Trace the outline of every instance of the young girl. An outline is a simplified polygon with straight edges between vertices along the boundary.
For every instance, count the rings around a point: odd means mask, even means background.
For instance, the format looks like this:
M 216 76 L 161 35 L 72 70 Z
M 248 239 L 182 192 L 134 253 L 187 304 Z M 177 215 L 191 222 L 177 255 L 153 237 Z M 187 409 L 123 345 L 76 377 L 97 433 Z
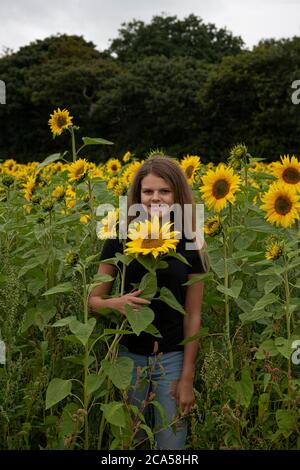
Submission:
M 158 449 L 183 449 L 186 441 L 187 429 L 186 417 L 189 413 L 194 401 L 193 383 L 195 374 L 195 367 L 198 344 L 197 340 L 183 345 L 178 344 L 185 338 L 191 337 L 199 331 L 201 324 L 201 310 L 203 294 L 203 282 L 198 281 L 188 286 L 182 286 L 196 274 L 206 272 L 207 268 L 206 259 L 199 249 L 187 250 L 186 241 L 193 242 L 192 236 L 186 234 L 184 223 L 184 204 L 190 204 L 193 209 L 192 228 L 195 229 L 195 205 L 191 189 L 184 174 L 177 162 L 166 156 L 152 156 L 143 163 L 136 173 L 128 194 L 128 207 L 135 203 L 143 204 L 149 219 L 156 214 L 162 222 L 165 208 L 177 203 L 182 207 L 182 230 L 181 237 L 175 250 L 186 258 L 190 266 L 173 257 L 167 257 L 168 269 L 157 269 L 157 281 L 160 288 L 164 286 L 171 290 L 179 303 L 185 308 L 186 316 L 158 299 L 152 299 L 150 307 L 155 313 L 154 325 L 163 337 L 158 338 L 143 331 L 140 335 L 124 335 L 121 340 L 121 344 L 124 349 L 119 351 L 119 356 L 125 355 L 134 360 L 134 371 L 132 379 L 132 389 L 129 393 L 129 398 L 132 403 L 140 407 L 151 391 L 155 393 L 155 400 L 161 404 L 165 412 L 167 426 L 162 426 L 161 413 L 154 407 L 155 428 L 159 430 L 155 435 Z M 135 259 L 127 268 L 125 278 L 125 294 L 115 298 L 105 298 L 111 291 L 113 282 L 106 282 L 95 288 L 89 297 L 89 305 L 92 311 L 96 312 L 105 307 L 109 307 L 118 310 L 121 314 L 125 314 L 125 304 L 138 311 L 141 306 L 148 305 L 149 301 L 140 297 L 141 290 L 132 291 L 132 283 L 139 283 L 147 270 Z M 117 239 L 107 239 L 104 244 L 100 259 L 104 260 L 115 256 L 115 252 L 122 252 L 123 244 Z M 116 276 L 117 268 L 109 264 L 100 263 L 98 273 Z M 148 385 L 138 386 L 140 370 L 148 365 Z M 154 390 L 149 386 L 154 382 Z

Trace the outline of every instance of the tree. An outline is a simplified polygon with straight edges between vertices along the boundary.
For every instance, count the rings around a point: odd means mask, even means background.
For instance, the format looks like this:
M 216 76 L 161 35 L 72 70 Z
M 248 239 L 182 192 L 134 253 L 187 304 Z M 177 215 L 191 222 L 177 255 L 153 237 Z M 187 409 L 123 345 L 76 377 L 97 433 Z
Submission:
M 203 136 L 208 156 L 213 159 L 224 160 L 228 154 L 230 147 L 235 143 L 243 141 L 247 144 L 254 155 L 271 160 L 277 159 L 281 153 L 300 153 L 299 137 L 300 125 L 300 108 L 292 104 L 291 97 L 293 90 L 291 86 L 293 81 L 300 78 L 300 38 L 295 38 L 291 40 L 262 42 L 251 52 L 244 52 L 234 57 L 227 57 L 212 71 L 204 87 L 199 91 L 198 98 L 202 111 L 207 118 Z
M 128 23 L 123 23 L 122 27 L 119 31 L 119 37 L 113 40 L 109 48 L 106 53 L 123 63 L 128 62 L 138 62 L 146 57 L 163 55 L 168 58 L 183 57 L 190 57 L 212 63 L 216 63 L 220 61 L 223 56 L 239 54 L 243 46 L 243 40 L 239 37 L 235 37 L 225 29 L 217 29 L 214 24 L 204 24 L 203 20 L 192 14 L 180 21 L 176 16 L 154 16 L 150 24 L 146 24 L 142 21 L 134 20 Z
M 200 110 L 197 100 L 198 92 L 205 82 L 212 66 L 202 61 L 181 57 L 170 59 L 163 57 L 149 57 L 124 68 L 120 74 L 111 78 L 106 88 L 106 92 L 100 91 L 98 99 L 93 108 L 92 118 L 104 130 L 104 134 L 117 143 L 116 149 L 132 148 L 142 153 L 147 151 L 151 148 L 162 147 L 167 151 L 171 153 L 194 151 L 199 151 L 201 144 L 200 130 L 202 121 L 205 117 L 200 115 Z
M 38 41 L 20 49 L 20 51 L 0 59 L 0 77 L 5 81 L 7 88 L 7 105 L 0 107 L 0 146 L 2 158 L 11 156 L 25 160 L 42 159 L 49 154 L 63 150 L 69 146 L 69 138 L 67 134 L 53 141 L 48 124 L 49 114 L 57 107 L 68 108 L 75 117 L 75 122 L 81 127 L 84 135 L 89 135 L 91 129 L 96 127 L 91 124 L 90 115 L 90 110 L 97 96 L 98 89 L 105 88 L 105 81 L 119 69 L 118 65 L 114 63 L 109 59 L 104 59 L 101 53 L 96 50 L 94 44 L 86 42 L 82 37 L 64 35 L 47 38 L 43 41 Z M 95 135 L 101 135 L 101 128 Z

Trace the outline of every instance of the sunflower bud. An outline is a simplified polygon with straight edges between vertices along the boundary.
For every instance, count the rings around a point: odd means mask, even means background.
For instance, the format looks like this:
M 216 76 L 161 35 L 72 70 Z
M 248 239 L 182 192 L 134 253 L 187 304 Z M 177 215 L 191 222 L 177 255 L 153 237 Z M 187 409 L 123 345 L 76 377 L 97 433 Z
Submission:
M 266 259 L 270 261 L 274 261 L 278 259 L 283 255 L 284 247 L 284 240 L 281 239 L 273 235 L 270 235 L 272 236 L 268 237 L 265 243 L 266 248 L 265 257 Z
M 64 197 L 66 193 L 65 188 L 62 186 L 57 186 L 52 192 L 52 197 L 54 197 L 57 201 L 61 201 Z
M 222 230 L 222 226 L 220 217 L 217 215 L 216 215 L 208 218 L 206 224 L 205 222 L 204 231 L 208 236 L 214 237 L 220 234 Z
M 78 253 L 74 252 L 69 252 L 65 257 L 65 262 L 68 266 L 73 267 L 77 264 L 79 260 L 79 256 Z
M 230 151 L 230 155 L 228 161 L 229 165 L 235 169 L 237 169 L 241 168 L 243 162 L 246 162 L 248 157 L 248 150 L 245 144 L 236 144 Z
M 36 194 L 32 196 L 31 201 L 34 204 L 40 204 L 42 198 L 40 194 Z
M 43 199 L 41 203 L 41 207 L 43 211 L 47 212 L 51 212 L 53 208 L 54 204 L 54 202 L 52 198 L 48 197 L 48 198 Z
M 14 181 L 14 180 L 13 176 L 9 175 L 10 174 L 5 174 L 4 176 L 3 174 L 2 180 L 2 184 L 8 188 L 13 185 Z

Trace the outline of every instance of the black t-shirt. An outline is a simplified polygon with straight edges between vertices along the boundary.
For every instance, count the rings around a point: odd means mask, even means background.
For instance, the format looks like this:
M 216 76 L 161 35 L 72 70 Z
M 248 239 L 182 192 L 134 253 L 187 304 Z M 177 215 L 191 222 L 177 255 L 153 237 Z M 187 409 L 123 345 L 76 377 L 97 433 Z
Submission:
M 120 342 L 123 345 L 131 352 L 144 355 L 152 355 L 154 348 L 154 342 L 157 341 L 158 345 L 157 353 L 183 350 L 183 345 L 178 345 L 184 338 L 184 332 L 183 325 L 184 315 L 160 300 L 154 299 L 149 306 L 154 312 L 155 316 L 153 324 L 159 331 L 163 338 L 158 338 L 148 333 L 142 332 L 139 336 L 135 335 L 124 335 Z M 168 262 L 168 268 L 164 269 L 159 269 L 156 271 L 158 287 L 167 287 L 174 295 L 179 303 L 184 307 L 187 287 L 182 285 L 188 280 L 188 274 L 199 273 L 203 273 L 204 269 L 199 254 L 197 250 L 185 250 L 185 243 L 190 240 L 184 238 L 179 241 L 176 247 L 176 251 L 184 256 L 191 266 L 187 265 L 181 261 L 171 256 L 164 257 L 164 260 Z M 133 289 L 132 283 L 139 283 L 144 275 L 148 272 L 137 260 L 133 260 L 126 268 L 125 281 L 125 293 L 130 293 Z M 103 260 L 114 257 L 117 252 L 123 253 L 123 247 L 122 242 L 118 239 L 106 239 L 99 260 Z

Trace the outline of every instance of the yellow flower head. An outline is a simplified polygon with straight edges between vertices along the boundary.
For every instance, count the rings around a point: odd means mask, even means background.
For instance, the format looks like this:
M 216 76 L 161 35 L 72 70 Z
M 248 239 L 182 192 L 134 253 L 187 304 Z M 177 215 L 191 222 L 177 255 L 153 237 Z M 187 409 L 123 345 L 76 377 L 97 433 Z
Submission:
M 281 157 L 281 162 L 273 162 L 271 169 L 272 174 L 278 178 L 279 180 L 288 185 L 289 189 L 293 190 L 296 192 L 300 192 L 300 163 L 296 157 L 292 155 L 291 159 L 288 154 L 287 156 Z
M 131 160 L 132 155 L 130 151 L 127 151 L 124 155 L 122 160 L 123 160 L 124 163 L 126 163 Z
M 208 218 L 204 226 L 204 233 L 212 237 L 216 236 L 220 233 L 222 229 L 221 220 L 219 216 L 217 215 L 215 215 Z
M 115 196 L 119 196 L 126 195 L 128 190 L 128 186 L 121 178 L 116 186 L 113 188 L 113 192 Z
M 144 160 L 140 161 L 135 161 L 128 165 L 128 167 L 123 171 L 122 176 L 123 181 L 128 185 L 131 184 L 132 181 L 138 169 L 144 162 Z
M 260 208 L 267 213 L 265 217 L 270 223 L 287 228 L 291 226 L 295 221 L 299 219 L 300 204 L 299 197 L 294 192 L 290 190 L 288 186 L 281 182 L 277 182 L 272 184 L 268 191 L 261 199 L 264 204 Z
M 118 185 L 120 181 L 119 177 L 115 176 L 117 177 L 113 177 L 108 180 L 107 185 L 107 189 L 113 189 Z
M 62 186 L 57 186 L 52 192 L 52 197 L 54 197 L 57 201 L 61 201 L 64 198 L 65 194 L 65 188 Z
M 72 126 L 72 121 L 73 117 L 69 115 L 69 111 L 66 109 L 60 110 L 60 108 L 59 107 L 56 111 L 55 109 L 53 114 L 50 114 L 50 118 L 48 122 L 49 125 L 54 138 L 56 135 L 61 135 L 64 130 L 70 128 L 68 127 Z
M 122 166 L 119 160 L 117 159 L 111 159 L 107 161 L 106 168 L 109 175 L 115 175 L 121 170 Z
M 89 170 L 89 166 L 88 162 L 84 159 L 80 159 L 69 165 L 68 169 L 69 177 L 70 182 L 82 182 L 87 175 Z
M 226 168 L 222 163 L 214 170 L 208 170 L 207 174 L 202 177 L 203 185 L 200 190 L 203 194 L 203 198 L 209 209 L 213 209 L 218 212 L 219 212 L 226 207 L 227 202 L 233 203 L 235 199 L 235 193 L 239 188 L 241 181 L 240 177 L 234 173 L 232 168 Z
M 5 160 L 3 164 L 3 168 L 7 170 L 11 171 L 16 167 L 17 163 L 14 159 L 7 159 L 9 160 Z
M 26 183 L 23 184 L 23 190 L 24 196 L 26 200 L 30 201 L 32 197 L 36 184 L 36 179 L 34 175 L 29 175 L 31 176 L 28 176 Z
M 146 220 L 143 222 L 135 222 L 129 225 L 128 237 L 131 241 L 126 243 L 126 248 L 123 253 L 138 256 L 139 254 L 144 255 L 152 254 L 156 259 L 159 255 L 167 253 L 171 250 L 176 250 L 176 246 L 179 240 L 174 238 L 179 232 L 175 231 L 170 231 L 172 223 L 166 223 L 160 227 L 160 225 L 158 216 L 154 216 L 153 221 Z
M 76 201 L 76 193 L 70 185 L 66 190 L 65 199 L 66 207 L 69 209 L 71 209 L 75 207 Z
M 266 240 L 266 246 L 267 248 L 265 254 L 265 258 L 270 261 L 274 261 L 278 259 L 282 256 L 284 247 L 284 241 L 277 238 L 278 237 L 271 236 Z
M 88 214 L 86 214 L 80 217 L 80 222 L 86 224 L 87 224 L 90 219 L 90 215 Z
M 180 166 L 182 170 L 185 174 L 190 185 L 194 182 L 196 173 L 200 167 L 200 157 L 198 156 L 192 156 L 187 155 L 180 163 Z
M 94 169 L 92 169 L 89 173 L 91 179 L 96 178 L 106 179 L 105 178 L 104 174 L 104 170 L 103 166 L 100 166 L 100 165 Z

